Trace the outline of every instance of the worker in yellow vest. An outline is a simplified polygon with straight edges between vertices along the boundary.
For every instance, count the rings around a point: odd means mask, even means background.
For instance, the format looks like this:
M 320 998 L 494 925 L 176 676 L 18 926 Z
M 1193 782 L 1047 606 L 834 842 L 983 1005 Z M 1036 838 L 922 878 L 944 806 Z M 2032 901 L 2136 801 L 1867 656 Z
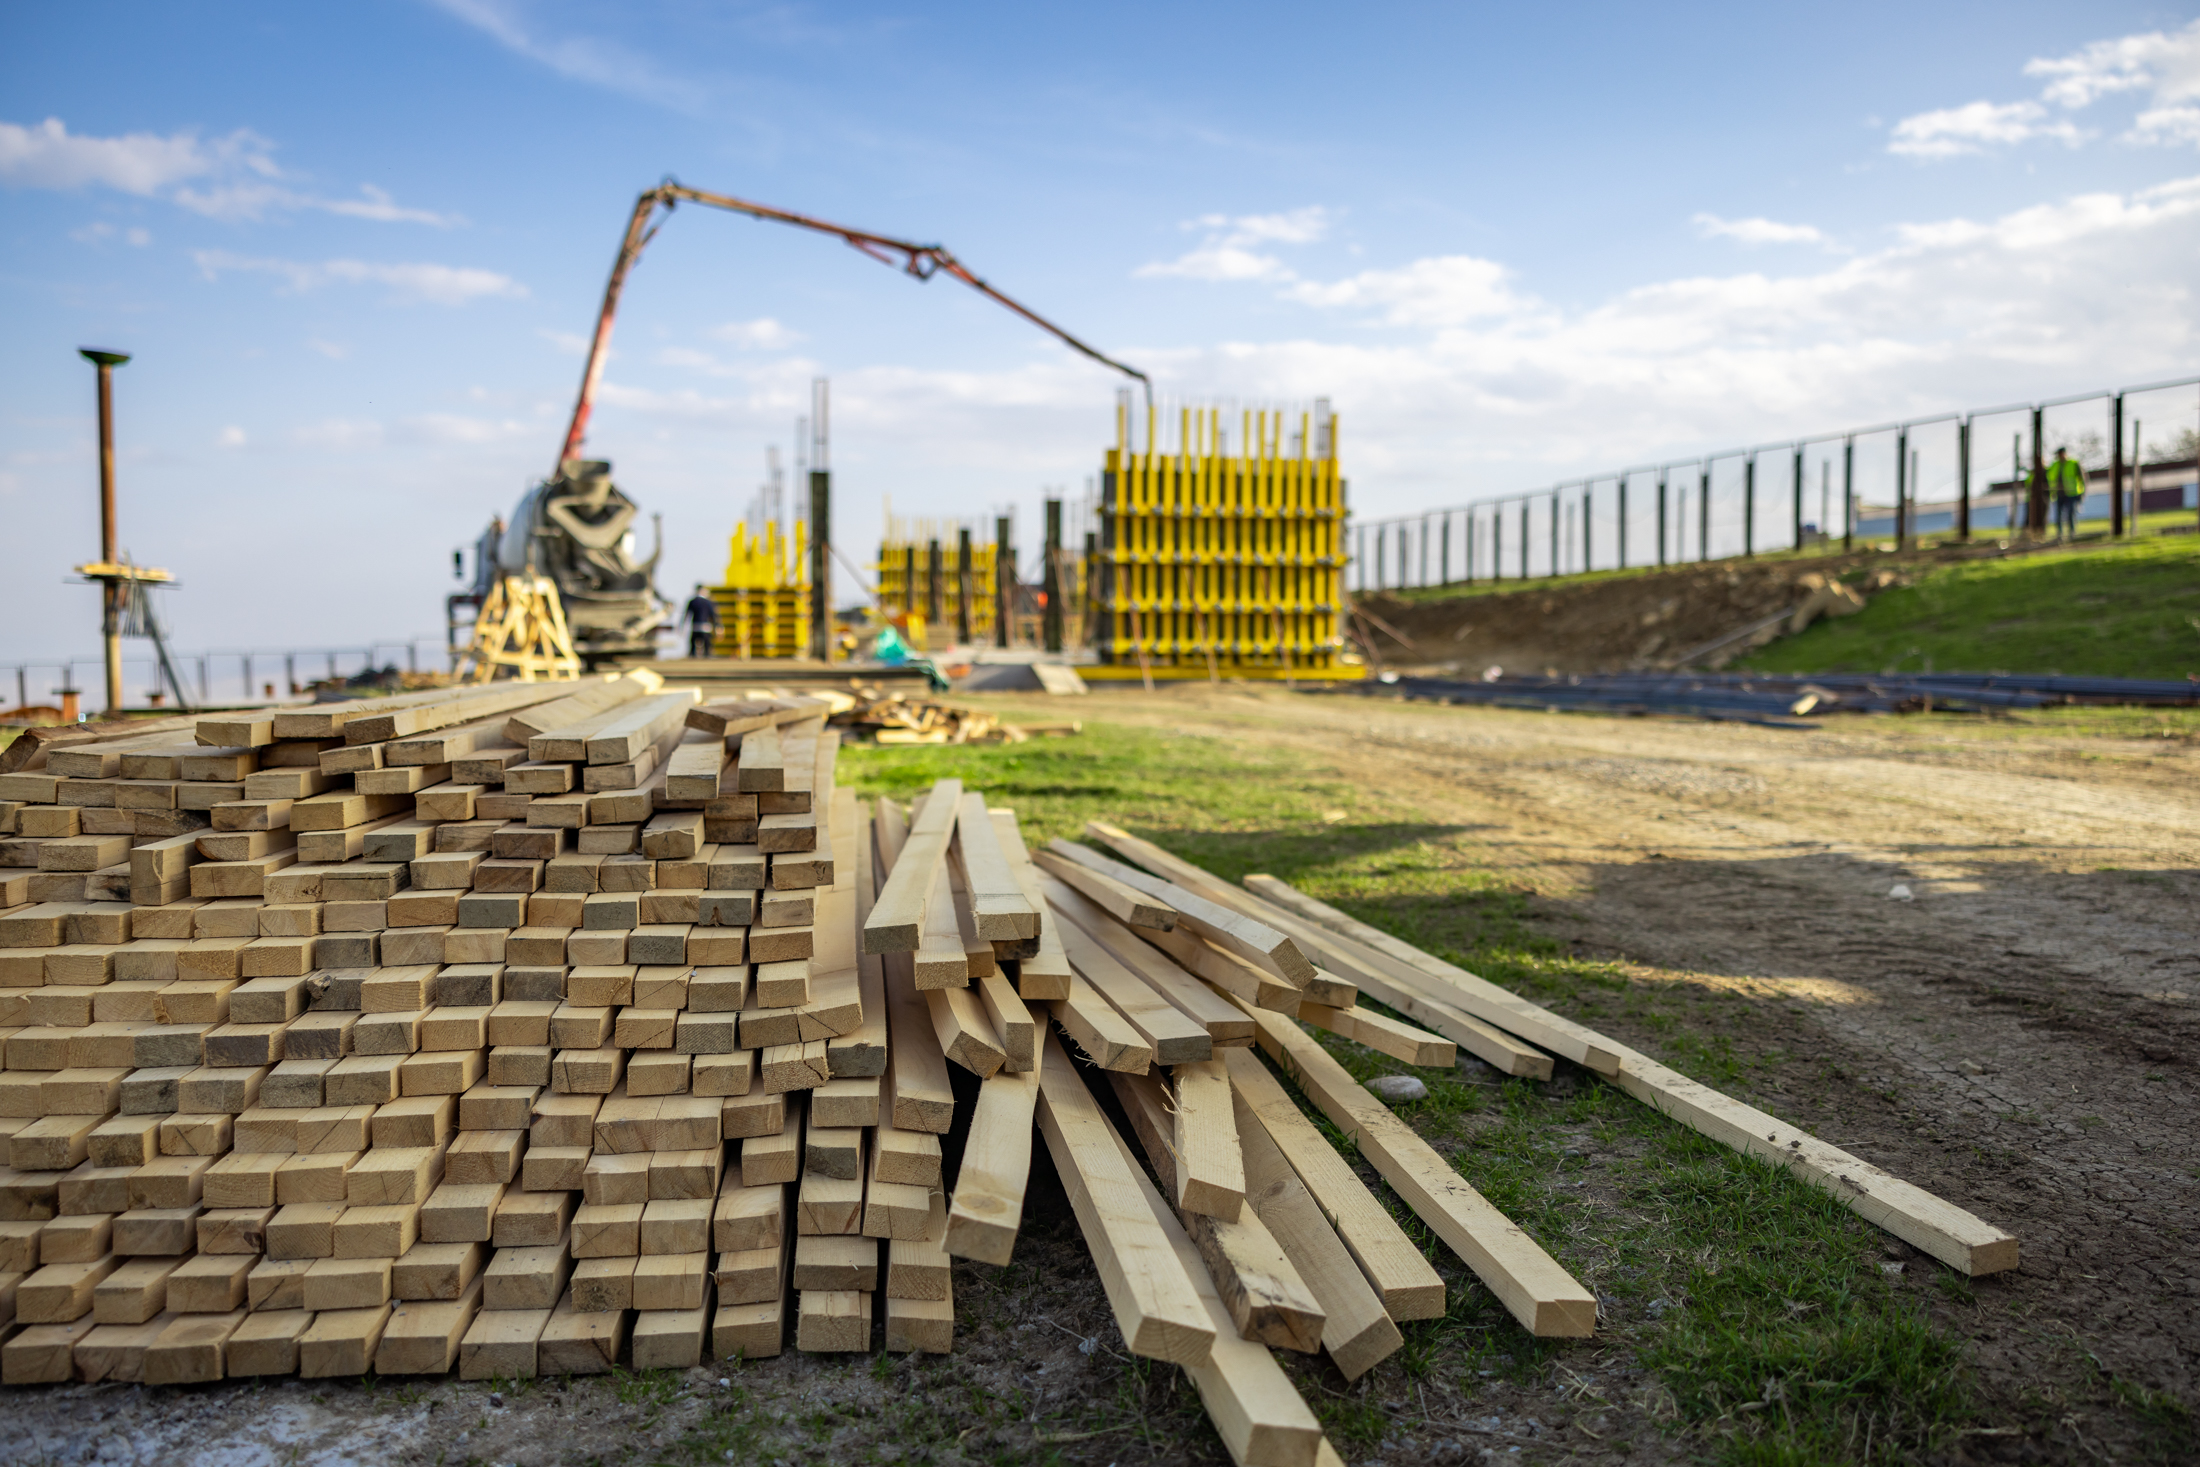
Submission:
M 2065 448 L 2057 447 L 2053 462 L 2047 466 L 2047 489 L 2053 501 L 2054 520 L 2058 539 L 2075 538 L 2078 508 L 2086 492 L 2086 476 L 2080 464 L 2068 456 Z

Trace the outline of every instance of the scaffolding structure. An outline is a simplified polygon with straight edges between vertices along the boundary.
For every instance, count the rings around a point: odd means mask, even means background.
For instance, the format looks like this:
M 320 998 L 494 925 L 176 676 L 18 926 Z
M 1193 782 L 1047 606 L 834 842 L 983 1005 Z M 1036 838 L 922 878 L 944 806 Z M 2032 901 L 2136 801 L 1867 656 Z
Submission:
M 1092 637 L 1100 665 L 1086 676 L 1153 679 L 1197 677 L 1358 679 L 1364 668 L 1344 659 L 1345 483 L 1338 470 L 1336 421 L 1324 399 L 1296 416 L 1272 409 L 1242 412 L 1238 453 L 1231 454 L 1221 408 L 1182 408 L 1175 449 L 1159 450 L 1155 412 L 1148 408 L 1144 449 L 1133 450 L 1129 395 L 1118 399 L 1117 445 L 1108 451 L 1101 480 Z
M 707 590 L 719 613 L 719 626 L 713 641 L 713 655 L 746 659 L 800 659 L 810 656 L 812 589 L 805 522 L 797 518 L 788 532 L 775 520 L 764 520 L 760 535 L 746 523 L 737 524 L 731 537 L 728 562 L 723 583 Z
M 895 624 L 912 646 L 925 650 L 997 642 L 1002 588 L 999 576 L 1004 566 L 1013 580 L 1012 557 L 974 524 L 951 520 L 905 519 L 889 512 L 874 569 L 878 616 Z M 1006 541 L 997 524 L 994 538 Z

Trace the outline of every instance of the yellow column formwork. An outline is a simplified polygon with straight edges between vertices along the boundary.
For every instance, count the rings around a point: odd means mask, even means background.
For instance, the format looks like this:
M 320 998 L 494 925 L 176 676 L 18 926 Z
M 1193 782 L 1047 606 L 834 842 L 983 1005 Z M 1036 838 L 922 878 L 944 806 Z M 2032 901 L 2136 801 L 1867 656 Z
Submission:
M 903 626 L 912 644 L 924 650 L 938 650 L 957 642 L 963 599 L 967 597 L 970 640 L 981 645 L 993 642 L 996 624 L 997 553 L 988 528 L 982 537 L 978 525 L 949 520 L 905 519 L 889 512 L 877 559 L 873 566 L 879 616 Z M 959 532 L 965 530 L 971 535 L 971 563 L 966 587 L 960 565 Z M 933 549 L 938 547 L 938 574 L 933 571 Z
M 737 525 L 730 539 L 729 558 L 723 583 L 708 590 L 719 612 L 720 626 L 713 640 L 713 655 L 755 659 L 797 659 L 809 657 L 811 590 L 804 523 L 796 520 L 789 534 L 775 522 L 767 522 L 760 536 L 744 524 Z
M 1239 454 L 1223 453 L 1221 409 L 1182 409 L 1175 452 L 1159 452 L 1150 408 L 1145 450 L 1131 450 L 1127 402 L 1118 411 L 1118 444 L 1106 454 L 1101 493 L 1096 642 L 1102 676 L 1358 679 L 1365 669 L 1342 660 L 1347 513 L 1334 418 L 1318 426 L 1307 413 L 1297 415 L 1295 444 L 1286 450 L 1287 415 L 1279 411 L 1246 411 L 1242 416 Z

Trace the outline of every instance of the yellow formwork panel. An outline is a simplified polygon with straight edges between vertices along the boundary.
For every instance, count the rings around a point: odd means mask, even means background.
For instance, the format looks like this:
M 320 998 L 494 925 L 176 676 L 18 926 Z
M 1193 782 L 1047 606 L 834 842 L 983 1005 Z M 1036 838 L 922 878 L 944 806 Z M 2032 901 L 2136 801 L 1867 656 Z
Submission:
M 1285 448 L 1288 417 L 1279 411 L 1243 412 L 1239 454 L 1224 454 L 1221 409 L 1182 409 L 1177 450 L 1157 452 L 1154 416 L 1149 408 L 1145 451 L 1130 450 L 1128 404 L 1118 407 L 1118 444 L 1107 453 L 1102 485 L 1095 644 L 1103 664 L 1190 665 L 1231 675 L 1348 675 L 1339 660 L 1344 649 L 1345 485 L 1338 468 L 1336 419 L 1299 414 L 1293 447 Z
M 811 596 L 804 524 L 797 520 L 789 533 L 775 522 L 766 522 L 760 534 L 738 524 L 732 534 L 724 583 L 707 591 L 719 612 L 720 626 L 713 640 L 713 655 L 744 658 L 798 659 L 809 656 Z
M 874 568 L 878 614 L 909 627 L 914 644 L 930 650 L 957 642 L 966 616 L 970 642 L 994 641 L 998 582 L 995 544 L 980 539 L 976 528 L 951 521 L 907 520 L 890 514 Z M 971 536 L 970 563 L 966 577 L 961 562 L 959 532 L 968 529 Z

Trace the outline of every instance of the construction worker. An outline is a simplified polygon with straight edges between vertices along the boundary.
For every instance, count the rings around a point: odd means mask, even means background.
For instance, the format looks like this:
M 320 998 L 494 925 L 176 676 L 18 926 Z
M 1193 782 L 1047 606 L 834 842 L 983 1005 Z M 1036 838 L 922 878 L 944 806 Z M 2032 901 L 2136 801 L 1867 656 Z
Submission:
M 2069 457 L 2065 448 L 2058 445 L 2053 462 L 2047 467 L 2047 487 L 2053 502 L 2054 519 L 2058 540 L 2075 538 L 2078 508 L 2086 492 L 2086 476 L 2080 464 Z
M 720 626 L 720 618 L 715 604 L 707 594 L 703 583 L 696 583 L 694 592 L 683 613 L 682 621 L 689 626 L 689 658 L 707 658 L 711 656 L 714 638 Z

